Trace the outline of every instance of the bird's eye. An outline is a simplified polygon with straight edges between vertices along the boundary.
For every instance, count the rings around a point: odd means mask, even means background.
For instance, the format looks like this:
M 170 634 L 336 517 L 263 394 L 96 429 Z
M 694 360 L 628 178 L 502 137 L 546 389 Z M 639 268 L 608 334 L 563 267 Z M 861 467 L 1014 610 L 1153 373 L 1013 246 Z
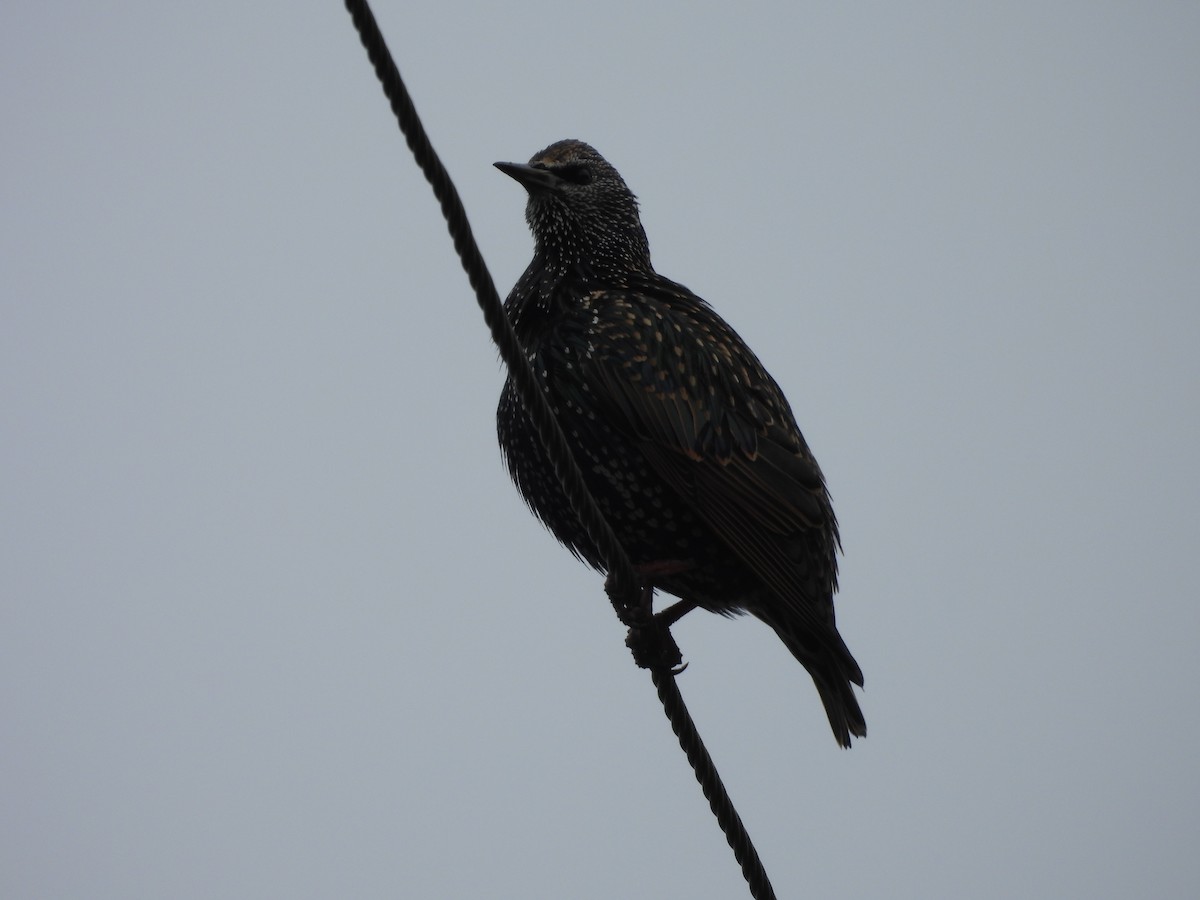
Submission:
M 588 185 L 593 179 L 593 175 L 589 167 L 582 165 L 567 165 L 558 167 L 554 170 L 556 175 L 564 180 L 577 185 Z

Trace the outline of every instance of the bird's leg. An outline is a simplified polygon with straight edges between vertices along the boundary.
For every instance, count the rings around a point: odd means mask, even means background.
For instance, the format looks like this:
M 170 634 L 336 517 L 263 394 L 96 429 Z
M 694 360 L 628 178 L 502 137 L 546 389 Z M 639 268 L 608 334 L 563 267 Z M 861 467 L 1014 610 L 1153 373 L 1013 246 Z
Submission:
M 640 594 L 636 605 L 629 602 L 629 593 L 620 590 L 612 573 L 606 579 L 605 590 L 616 607 L 624 624 L 631 626 L 639 619 L 647 620 L 655 617 L 652 604 L 656 578 L 687 572 L 696 565 L 690 560 L 660 560 L 633 565 L 634 571 L 641 581 Z M 687 612 L 689 607 L 678 611 L 666 624 L 671 624 Z M 674 609 L 682 604 L 676 604 L 669 609 Z
M 643 617 L 643 609 L 646 603 L 646 595 L 648 591 L 652 598 L 653 586 L 640 581 L 638 585 L 629 587 L 619 584 L 613 573 L 609 572 L 605 582 L 605 590 L 611 601 L 622 623 L 631 627 Z M 635 600 L 634 591 L 638 592 Z
M 687 600 L 680 600 L 654 615 L 654 620 L 669 628 L 685 615 L 695 609 L 698 605 L 695 601 Z
M 640 667 L 654 669 L 669 669 L 674 676 L 687 667 L 682 662 L 682 655 L 670 631 L 671 625 L 697 605 L 693 601 L 679 601 L 656 615 L 653 610 L 653 598 L 655 587 L 655 577 L 678 574 L 693 568 L 693 562 L 680 560 L 663 560 L 634 566 L 641 581 L 641 593 L 638 604 L 632 607 L 622 604 L 618 611 L 623 608 L 622 621 L 630 628 L 626 643 L 633 653 L 636 662 Z M 616 586 L 611 574 L 606 583 L 606 590 L 615 601 Z
M 689 560 L 660 560 L 636 566 L 636 570 L 643 578 L 647 587 L 644 591 L 642 600 L 643 610 L 664 627 L 669 627 L 689 612 L 696 608 L 698 604 L 693 601 L 681 600 L 657 613 L 652 612 L 652 590 L 656 577 L 669 576 L 684 573 L 694 568 L 696 564 Z

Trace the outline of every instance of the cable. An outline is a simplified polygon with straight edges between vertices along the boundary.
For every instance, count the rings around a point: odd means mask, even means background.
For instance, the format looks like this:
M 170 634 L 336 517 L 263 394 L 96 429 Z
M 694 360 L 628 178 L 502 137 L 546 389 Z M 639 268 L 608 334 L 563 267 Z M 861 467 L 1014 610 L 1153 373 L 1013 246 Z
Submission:
M 455 247 L 494 340 L 515 381 L 518 391 L 574 510 L 607 563 L 620 596 L 630 598 L 629 607 L 635 606 L 639 582 L 633 565 L 589 493 L 557 421 L 528 364 L 505 313 L 491 275 L 474 240 L 464 207 L 450 178 L 430 142 L 368 4 L 347 0 L 346 4 L 414 158 L 433 189 L 440 206 Z
M 605 561 L 609 575 L 606 590 L 622 622 L 631 628 L 627 641 L 640 665 L 650 669 L 662 705 L 742 871 L 754 900 L 774 900 L 775 895 L 760 860 L 686 708 L 674 678 L 680 656 L 667 627 L 655 625 L 634 566 L 588 490 L 561 429 L 525 357 L 471 231 L 467 215 L 451 179 L 431 144 L 367 1 L 345 0 L 345 4 L 416 162 L 433 188 L 455 247 L 489 329 L 572 508 Z

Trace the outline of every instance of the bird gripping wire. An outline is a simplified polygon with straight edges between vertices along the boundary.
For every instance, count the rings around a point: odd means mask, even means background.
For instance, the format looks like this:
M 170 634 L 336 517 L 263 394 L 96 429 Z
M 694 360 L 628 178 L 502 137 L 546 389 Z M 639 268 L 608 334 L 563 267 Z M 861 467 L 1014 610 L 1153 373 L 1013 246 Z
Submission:
M 466 212 L 451 179 L 432 146 L 367 1 L 345 0 L 345 4 L 416 162 L 433 188 L 454 244 L 488 326 L 574 512 L 603 557 L 610 575 L 607 590 L 619 617 L 630 629 L 629 643 L 640 665 L 649 669 L 665 711 L 740 867 L 754 900 L 772 900 L 776 897 L 757 853 L 702 742 L 675 682 L 673 669 L 680 656 L 667 627 L 657 627 L 642 600 L 642 585 L 631 561 L 588 490 L 557 421 L 532 372 L 504 310 L 493 281 L 472 234 Z

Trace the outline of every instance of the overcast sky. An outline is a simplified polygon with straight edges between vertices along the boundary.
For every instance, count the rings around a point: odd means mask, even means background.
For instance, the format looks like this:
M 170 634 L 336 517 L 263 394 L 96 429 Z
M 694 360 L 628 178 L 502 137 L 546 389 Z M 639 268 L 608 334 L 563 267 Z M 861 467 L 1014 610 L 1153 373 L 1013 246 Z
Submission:
M 429 190 L 414 166 L 341 4 L 306 2 L 4 3 L 0 21 L 0 896 L 16 899 L 747 897 L 740 875 L 595 575 L 574 560 L 530 516 L 503 471 L 493 431 L 502 372 Z M 784 388 L 829 480 L 845 541 L 838 624 L 864 670 L 869 739 L 838 750 L 808 676 L 764 625 L 694 613 L 674 629 L 690 666 L 679 683 L 781 898 L 1186 898 L 1200 894 L 1200 609 L 1200 476 L 1200 7 L 1190 3 L 830 4 L 377 2 L 376 13 L 504 293 L 531 255 L 520 187 L 491 167 L 571 136 L 594 143 L 639 195 L 657 269 L 703 295 L 741 332 Z

